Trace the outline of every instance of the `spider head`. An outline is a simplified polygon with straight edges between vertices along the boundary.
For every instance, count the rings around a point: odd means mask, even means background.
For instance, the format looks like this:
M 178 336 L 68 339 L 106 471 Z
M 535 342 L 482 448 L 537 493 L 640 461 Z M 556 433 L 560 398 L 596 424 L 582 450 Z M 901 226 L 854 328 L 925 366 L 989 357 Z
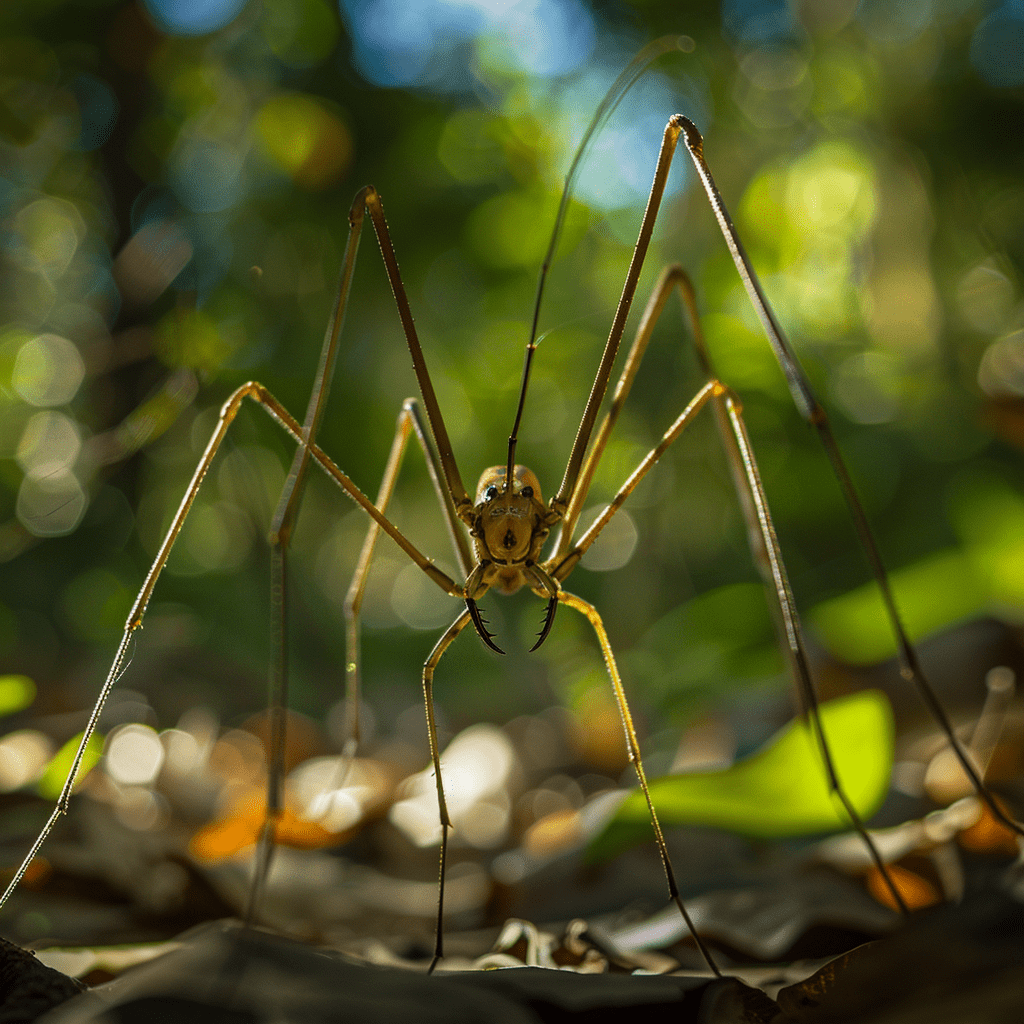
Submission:
M 515 465 L 510 488 L 506 486 L 506 466 L 489 467 L 481 476 L 476 491 L 476 525 L 474 533 L 478 543 L 478 556 L 502 564 L 515 564 L 537 559 L 541 547 L 549 532 L 543 522 L 545 510 L 536 474 L 524 466 Z

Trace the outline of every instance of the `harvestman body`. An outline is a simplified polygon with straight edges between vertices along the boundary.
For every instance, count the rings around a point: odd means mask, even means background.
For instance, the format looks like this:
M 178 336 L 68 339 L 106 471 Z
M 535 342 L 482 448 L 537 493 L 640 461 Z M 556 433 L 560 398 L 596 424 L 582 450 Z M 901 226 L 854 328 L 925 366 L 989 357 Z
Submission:
M 591 545 L 648 471 L 708 403 L 714 411 L 748 528 L 752 550 L 776 609 L 780 635 L 805 717 L 818 747 L 829 786 L 864 839 L 898 907 L 904 904 L 875 846 L 841 787 L 822 728 L 799 621 L 738 398 L 716 377 L 701 334 L 693 289 L 681 267 L 664 270 L 646 307 L 607 412 L 591 442 L 648 249 L 676 145 L 682 141 L 694 165 L 744 285 L 785 374 L 797 407 L 819 434 L 850 509 L 897 638 L 903 676 L 916 685 L 978 791 L 997 818 L 1024 836 L 1024 831 L 994 803 L 922 673 L 898 615 L 881 559 L 831 428 L 765 298 L 705 162 L 701 135 L 689 118 L 674 114 L 666 126 L 648 203 L 612 325 L 560 487 L 546 505 L 536 475 L 514 461 L 517 439 L 534 352 L 541 299 L 576 175 L 590 141 L 633 83 L 656 57 L 678 46 L 676 39 L 662 39 L 645 48 L 617 79 L 595 114 L 569 170 L 539 283 L 518 406 L 504 464 L 485 470 L 472 500 L 463 484 L 424 359 L 378 193 L 370 186 L 358 192 L 349 215 L 350 226 L 337 295 L 305 419 L 301 424 L 259 383 L 248 382 L 231 395 L 127 620 L 123 636 L 57 805 L 0 901 L 6 901 L 60 815 L 67 811 L 77 771 L 111 689 L 127 666 L 129 648 L 177 536 L 224 437 L 246 397 L 258 403 L 298 444 L 270 530 L 272 587 L 271 746 L 267 822 L 260 845 L 249 913 L 255 914 L 271 860 L 274 829 L 282 810 L 284 727 L 287 698 L 287 555 L 310 464 L 314 463 L 371 517 L 371 522 L 346 602 L 347 636 L 346 672 L 351 739 L 345 753 L 351 757 L 358 739 L 359 611 L 375 543 L 382 529 L 435 584 L 465 605 L 434 647 L 423 668 L 423 689 L 442 830 L 436 940 L 431 970 L 441 958 L 445 861 L 451 824 L 445 802 L 432 697 L 433 674 L 445 650 L 471 622 L 486 646 L 502 654 L 476 603 L 491 588 L 506 595 L 526 586 L 547 602 L 536 650 L 549 634 L 559 603 L 580 612 L 590 621 L 602 651 L 623 723 L 628 753 L 645 796 L 671 896 L 712 972 L 720 972 L 683 904 L 644 773 L 636 733 L 611 645 L 597 609 L 561 586 Z M 372 503 L 315 442 L 333 374 L 365 214 L 370 216 L 392 287 L 426 413 L 425 424 L 417 399 L 405 401 L 377 500 Z M 574 541 L 575 530 L 598 463 L 627 396 L 654 327 L 673 291 L 680 293 L 706 383 L 626 481 L 592 525 Z M 460 585 L 424 555 L 385 516 L 410 434 L 415 434 L 425 455 L 465 582 Z M 549 558 L 542 558 L 543 546 L 556 526 L 562 527 Z

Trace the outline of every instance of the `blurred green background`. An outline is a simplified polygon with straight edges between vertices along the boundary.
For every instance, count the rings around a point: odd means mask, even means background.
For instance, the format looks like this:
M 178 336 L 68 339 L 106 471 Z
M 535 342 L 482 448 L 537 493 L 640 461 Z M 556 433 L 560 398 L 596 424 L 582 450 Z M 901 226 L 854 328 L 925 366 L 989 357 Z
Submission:
M 6 0 L 0 7 L 0 197 L 4 283 L 0 303 L 0 669 L 29 675 L 40 687 L 35 710 L 69 735 L 98 690 L 130 606 L 228 393 L 255 377 L 301 419 L 326 324 L 354 192 L 371 182 L 381 193 L 424 348 L 466 486 L 505 454 L 538 271 L 571 155 L 605 89 L 643 44 L 664 33 L 687 35 L 693 51 L 664 56 L 623 102 L 589 153 L 551 277 L 518 457 L 537 471 L 546 498 L 559 483 L 631 253 L 666 118 L 681 110 L 702 128 L 707 158 L 778 314 L 832 415 L 916 637 L 991 612 L 1012 623 L 1024 616 L 1024 503 L 1020 451 L 1024 386 L 1024 7 L 978 0 L 728 0 L 720 6 L 646 0 L 592 6 L 583 0 L 248 0 Z M 581 567 L 568 585 L 600 607 L 648 729 L 783 685 L 766 609 L 711 418 L 687 433 L 631 498 L 595 568 Z M 678 260 L 694 277 L 711 351 L 723 379 L 741 393 L 797 596 L 816 643 L 837 657 L 865 665 L 893 654 L 841 497 L 814 436 L 799 419 L 683 153 L 679 154 L 626 339 L 661 266 Z M 149 702 L 162 726 L 201 703 L 237 723 L 264 702 L 269 610 L 266 528 L 292 449 L 265 415 L 253 406 L 239 416 L 160 582 L 122 686 L 138 716 Z M 436 699 L 450 728 L 557 704 L 583 709 L 607 685 L 589 628 L 563 608 L 543 649 L 526 657 L 544 605 L 530 594 L 482 602 L 508 658 L 495 657 L 467 634 L 438 669 Z M 416 386 L 376 243 L 365 235 L 322 445 L 366 492 L 375 494 L 401 402 Z M 294 707 L 321 718 L 343 695 L 342 603 L 365 527 L 363 515 L 315 474 L 295 539 L 292 633 Z M 457 608 L 382 540 L 365 607 L 366 703 L 390 727 L 418 700 L 419 665 Z M 608 498 L 701 384 L 675 304 L 664 317 L 594 486 L 591 505 Z M 455 565 L 418 451 L 411 449 L 392 516 L 417 544 L 451 572 Z

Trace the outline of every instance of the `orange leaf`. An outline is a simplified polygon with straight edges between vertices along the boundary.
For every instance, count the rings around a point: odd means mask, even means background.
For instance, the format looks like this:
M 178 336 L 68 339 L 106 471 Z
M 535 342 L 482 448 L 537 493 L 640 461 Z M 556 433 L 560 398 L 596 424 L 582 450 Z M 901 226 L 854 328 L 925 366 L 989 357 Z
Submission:
M 1016 856 L 1018 852 L 1018 841 L 1016 836 L 1011 830 L 996 819 L 988 806 L 984 806 L 981 816 L 977 822 L 959 833 L 958 840 L 965 849 L 976 852 Z
M 909 910 L 919 909 L 939 903 L 942 898 L 935 886 L 922 876 L 897 864 L 889 864 L 886 869 Z M 881 873 L 876 866 L 872 866 L 867 875 L 867 886 L 873 897 L 879 902 L 895 910 L 897 906 Z

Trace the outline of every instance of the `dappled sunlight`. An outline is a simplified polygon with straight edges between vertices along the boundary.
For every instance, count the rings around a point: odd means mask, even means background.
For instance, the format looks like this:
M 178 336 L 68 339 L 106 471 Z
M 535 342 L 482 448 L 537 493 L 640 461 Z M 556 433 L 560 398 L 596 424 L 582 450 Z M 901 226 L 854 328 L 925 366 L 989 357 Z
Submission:
M 55 334 L 42 334 L 28 340 L 19 348 L 12 376 L 12 384 L 22 398 L 30 405 L 45 407 L 65 405 L 73 399 L 84 377 L 85 367 L 77 347 L 67 339 Z
M 620 510 L 602 531 L 584 556 L 581 563 L 584 567 L 596 571 L 608 572 L 621 568 L 630 561 L 639 540 L 639 534 L 632 518 L 626 511 Z M 581 536 L 603 511 L 604 506 L 584 511 L 581 516 L 579 531 Z
M 265 104 L 255 118 L 260 140 L 270 158 L 299 184 L 305 188 L 322 189 L 336 183 L 345 171 L 350 158 L 352 145 L 348 131 L 338 117 L 325 104 L 307 96 L 286 93 L 274 97 Z
M 287 783 L 290 798 L 308 820 L 315 822 L 329 832 L 342 833 L 361 823 L 368 815 L 380 813 L 391 798 L 395 781 L 392 770 L 380 761 L 362 758 L 320 757 L 303 762 L 290 774 Z
M 482 850 L 501 845 L 506 836 L 510 820 L 509 790 L 517 765 L 514 749 L 506 736 L 496 727 L 481 724 L 465 730 L 451 742 L 441 755 L 441 768 L 445 789 L 445 797 L 455 834 L 460 841 Z M 399 791 L 400 797 L 390 811 L 390 820 L 418 846 L 433 846 L 440 841 L 441 827 L 437 817 L 437 794 L 432 768 L 405 781 Z
M 12 792 L 38 779 L 54 753 L 54 744 L 49 737 L 37 730 L 27 729 L 12 732 L 5 735 L 0 740 L 0 792 Z
M 139 786 L 153 783 L 164 762 L 164 748 L 156 731 L 145 725 L 127 725 L 108 734 L 105 751 L 105 770 L 114 781 L 127 786 Z

